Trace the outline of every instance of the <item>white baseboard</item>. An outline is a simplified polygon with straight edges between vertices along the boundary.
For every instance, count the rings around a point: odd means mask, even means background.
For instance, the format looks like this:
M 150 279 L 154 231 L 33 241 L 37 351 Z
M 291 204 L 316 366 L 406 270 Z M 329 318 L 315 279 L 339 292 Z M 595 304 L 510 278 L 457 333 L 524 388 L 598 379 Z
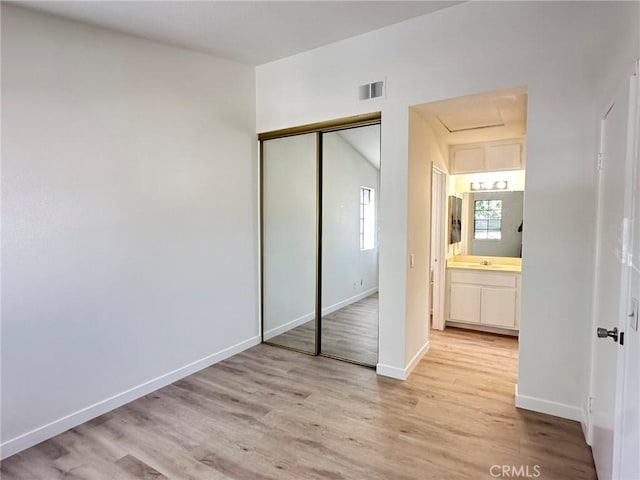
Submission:
M 7 441 L 0 444 L 0 458 L 3 459 L 46 440 L 141 397 L 179 380 L 192 374 L 254 346 L 260 344 L 260 337 L 256 336 L 189 364 L 156 378 L 94 404 Z
M 267 341 L 288 331 L 292 329 L 302 325 L 314 319 L 316 315 L 313 313 L 309 313 L 288 322 L 280 326 L 276 327 L 264 332 L 264 340 Z
M 288 322 L 280 326 L 276 327 L 264 332 L 264 340 L 267 341 L 292 329 L 302 325 L 315 318 L 315 314 L 311 312 Z M 347 306 L 357 302 L 377 292 L 378 290 L 378 286 L 346 299 L 322 309 L 322 315 L 324 316 L 339 310 Z
M 519 331 L 515 330 L 497 327 L 494 327 L 476 324 L 461 322 L 450 321 L 446 320 L 445 325 L 447 326 L 485 332 L 498 334 L 512 336 L 519 336 Z
M 327 315 L 366 298 L 371 295 L 378 291 L 378 287 L 375 287 L 368 290 L 362 292 L 330 306 L 326 307 L 322 309 L 322 314 L 323 316 Z
M 515 406 L 520 408 L 563 418 L 580 422 L 583 422 L 583 413 L 581 408 L 538 398 L 522 395 L 518 393 L 518 386 L 516 383 L 515 390 Z
M 376 367 L 376 373 L 379 375 L 401 380 L 406 380 L 416 366 L 427 352 L 430 346 L 430 342 L 428 340 L 414 356 L 407 366 L 404 368 L 395 367 L 379 363 Z
M 590 427 L 590 422 L 589 415 L 587 411 L 583 409 L 582 412 L 582 417 L 581 424 L 586 443 L 590 446 L 592 445 L 592 430 Z
M 406 378 L 405 373 L 405 369 L 378 363 L 376 367 L 376 373 L 379 375 L 396 379 L 401 380 L 405 380 Z
M 426 342 L 419 350 L 414 356 L 405 369 L 405 378 L 408 378 L 411 373 L 426 353 L 429 349 L 430 343 L 428 339 Z

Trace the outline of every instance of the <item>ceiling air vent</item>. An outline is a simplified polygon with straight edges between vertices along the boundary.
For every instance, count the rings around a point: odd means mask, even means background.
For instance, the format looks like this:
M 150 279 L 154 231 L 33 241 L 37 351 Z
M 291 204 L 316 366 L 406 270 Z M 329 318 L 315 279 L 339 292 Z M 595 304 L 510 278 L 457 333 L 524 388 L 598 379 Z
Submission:
M 362 85 L 359 88 L 359 100 L 363 101 L 364 100 L 372 99 L 382 97 L 384 96 L 384 81 L 379 81 L 371 83 Z

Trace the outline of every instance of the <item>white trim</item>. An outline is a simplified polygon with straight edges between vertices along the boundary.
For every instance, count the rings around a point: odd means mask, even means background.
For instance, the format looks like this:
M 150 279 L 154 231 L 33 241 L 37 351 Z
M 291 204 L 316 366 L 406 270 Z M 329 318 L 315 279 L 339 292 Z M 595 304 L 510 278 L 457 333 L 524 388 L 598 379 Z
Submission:
M 414 356 L 412 359 L 404 369 L 383 364 L 377 364 L 376 371 L 378 375 L 384 376 L 401 380 L 406 380 L 425 354 L 426 354 L 430 347 L 430 343 L 427 339 L 427 341 Z
M 252 347 L 260 343 L 260 336 L 254 336 L 244 341 L 203 358 L 103 400 L 14 438 L 8 440 L 0 445 L 0 458 L 4 459 L 10 456 L 110 411 L 170 384 Z
M 519 329 L 512 329 L 490 326 L 490 325 L 474 323 L 469 323 L 462 321 L 452 321 L 448 320 L 444 323 L 447 326 L 471 330 L 492 333 L 508 336 L 519 337 Z
M 515 390 L 515 407 L 549 415 L 576 421 L 582 422 L 583 418 L 583 412 L 581 408 L 574 406 L 568 405 L 539 398 L 522 395 L 518 393 L 518 386 L 516 383 Z
M 302 325 L 315 318 L 315 314 L 312 312 L 288 322 L 280 326 L 264 332 L 264 340 L 266 341 L 271 339 L 292 329 Z M 323 309 L 321 314 L 324 316 L 339 310 L 347 306 L 357 302 L 377 292 L 379 287 L 375 287 L 339 302 Z
M 582 409 L 582 418 L 580 422 L 582 428 L 586 443 L 591 447 L 592 439 L 592 430 L 590 427 L 588 410 Z
M 375 287 L 360 293 L 354 296 L 348 298 L 342 301 L 322 309 L 322 314 L 323 316 L 334 312 L 359 301 L 377 292 L 378 292 L 378 287 Z
M 405 369 L 400 368 L 378 363 L 376 367 L 376 372 L 378 375 L 392 378 L 400 380 L 405 380 L 406 378 L 405 373 Z
M 430 342 L 428 339 L 425 344 L 422 346 L 409 363 L 405 368 L 405 379 L 408 378 L 411 373 L 420 361 L 430 348 Z
M 265 331 L 263 335 L 264 341 L 267 341 L 292 329 L 302 325 L 314 319 L 316 315 L 313 313 L 309 313 L 288 322 L 280 326 L 270 329 L 272 330 Z

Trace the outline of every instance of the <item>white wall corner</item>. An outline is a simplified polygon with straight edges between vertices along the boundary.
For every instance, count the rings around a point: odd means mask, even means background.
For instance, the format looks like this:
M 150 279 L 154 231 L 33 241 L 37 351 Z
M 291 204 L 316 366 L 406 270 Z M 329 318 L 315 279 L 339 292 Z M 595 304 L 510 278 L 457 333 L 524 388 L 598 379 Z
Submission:
M 19 452 L 115 409 L 208 367 L 261 343 L 260 336 L 254 336 L 244 341 L 215 353 L 168 373 L 101 401 L 14 438 L 0 444 L 0 459 L 4 459 Z
M 405 368 L 400 368 L 382 364 L 377 364 L 376 371 L 378 375 L 384 376 L 400 380 L 406 380 L 425 354 L 428 352 L 431 343 L 427 340 L 425 344 L 420 349 Z
M 578 407 L 564 404 L 543 399 L 519 394 L 517 383 L 515 386 L 515 406 L 519 408 L 545 414 L 567 419 L 583 423 L 583 410 Z

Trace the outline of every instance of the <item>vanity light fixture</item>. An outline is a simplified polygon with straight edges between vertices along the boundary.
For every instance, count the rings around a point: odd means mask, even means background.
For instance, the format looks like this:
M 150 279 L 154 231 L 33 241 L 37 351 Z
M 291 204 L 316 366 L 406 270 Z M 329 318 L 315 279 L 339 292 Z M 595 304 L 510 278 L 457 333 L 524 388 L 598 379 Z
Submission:
M 508 186 L 508 182 L 504 180 L 489 182 L 472 182 L 470 186 L 471 191 L 494 191 L 507 190 Z

